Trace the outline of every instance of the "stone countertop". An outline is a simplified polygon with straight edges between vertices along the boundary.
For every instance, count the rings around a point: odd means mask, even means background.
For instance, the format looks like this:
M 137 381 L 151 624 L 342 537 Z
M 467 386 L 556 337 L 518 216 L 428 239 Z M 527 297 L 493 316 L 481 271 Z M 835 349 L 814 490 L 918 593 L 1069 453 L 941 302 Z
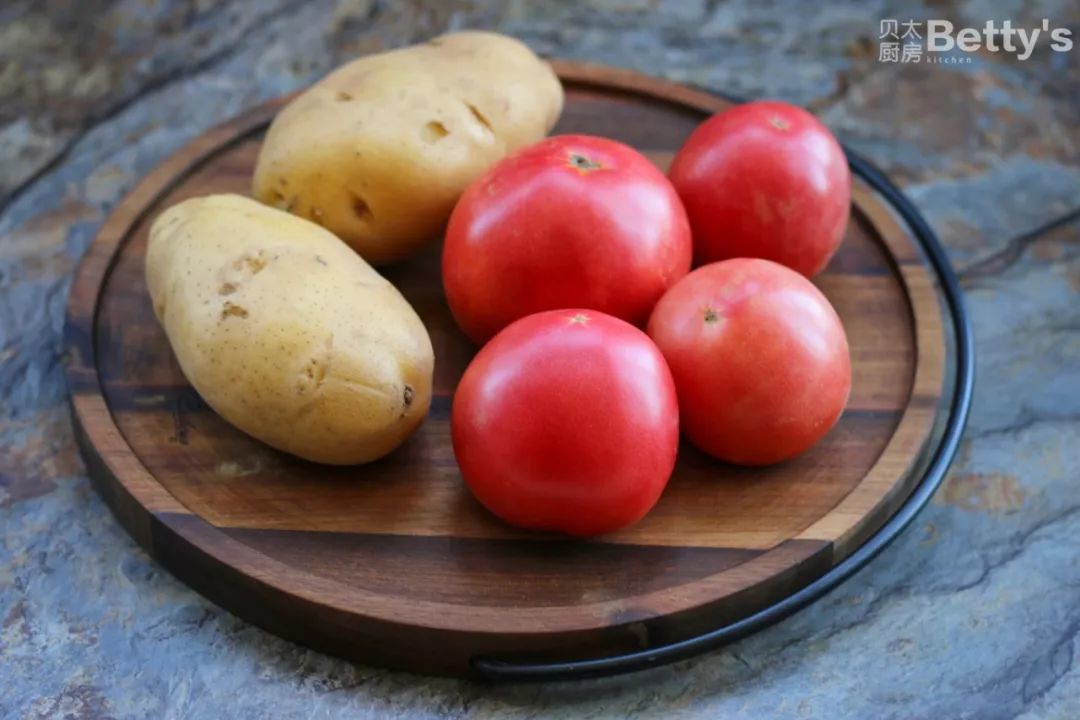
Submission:
M 1027 61 L 1005 52 L 976 52 L 962 65 L 878 62 L 879 20 L 944 18 L 961 27 L 1010 18 L 1016 27 L 1038 27 L 1043 17 L 1080 35 L 1080 5 L 1073 0 L 816 3 L 695 0 L 594 0 L 549 2 L 340 0 L 8 0 L 0 14 L 0 717 L 144 718 L 309 717 L 450 718 L 619 717 L 878 718 L 1080 718 L 1080 451 L 1080 51 L 1053 53 L 1044 41 Z M 75 447 L 65 404 L 61 334 L 71 273 L 103 218 L 137 179 L 196 134 L 252 105 L 307 84 L 347 58 L 463 27 L 495 28 L 516 35 L 543 53 L 625 66 L 749 97 L 773 96 L 804 104 L 901 184 L 940 234 L 960 275 L 975 328 L 979 372 L 974 409 L 960 454 L 934 502 L 886 552 L 823 600 L 776 626 L 710 655 L 641 674 L 598 681 L 511 687 L 414 676 L 348 664 L 276 639 L 212 605 L 157 567 L 129 539 L 91 489 Z

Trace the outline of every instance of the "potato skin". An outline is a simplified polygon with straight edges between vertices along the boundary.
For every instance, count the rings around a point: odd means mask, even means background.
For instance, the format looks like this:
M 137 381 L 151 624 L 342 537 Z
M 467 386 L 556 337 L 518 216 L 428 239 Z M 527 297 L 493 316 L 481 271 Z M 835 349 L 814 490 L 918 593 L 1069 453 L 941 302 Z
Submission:
M 392 285 L 331 233 L 305 220 L 237 195 L 217 195 L 187 200 L 163 212 L 152 225 L 146 259 L 146 277 L 155 312 L 166 333 L 183 372 L 205 401 L 228 422 L 271 446 L 312 461 L 333 464 L 352 464 L 378 459 L 402 443 L 423 421 L 430 405 L 433 353 L 430 338 L 415 311 Z
M 518 40 L 493 33 L 461 32 L 438 37 L 426 43 L 365 57 L 342 66 L 290 102 L 274 119 L 260 151 L 253 180 L 253 194 L 258 200 L 317 222 L 338 235 L 373 265 L 398 260 L 440 233 L 458 197 L 476 176 L 507 153 L 542 138 L 557 121 L 563 102 L 562 88 L 552 69 Z

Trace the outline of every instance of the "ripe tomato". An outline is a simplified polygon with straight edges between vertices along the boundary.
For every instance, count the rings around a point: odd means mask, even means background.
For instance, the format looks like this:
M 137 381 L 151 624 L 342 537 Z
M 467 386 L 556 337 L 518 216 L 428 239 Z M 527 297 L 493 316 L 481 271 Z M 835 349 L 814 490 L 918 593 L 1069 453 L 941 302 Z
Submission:
M 512 323 L 481 349 L 467 369 L 454 395 L 451 423 L 454 452 L 467 485 L 478 500 L 504 521 L 527 528 L 554 530 L 581 536 L 610 532 L 636 522 L 654 506 L 673 471 L 678 443 L 678 410 L 672 376 L 660 352 L 642 331 L 614 317 L 590 310 L 556 310 L 533 315 Z
M 848 344 L 840 319 L 823 294 L 804 277 L 776 263 L 758 259 L 734 259 L 700 267 L 681 280 L 657 303 L 647 330 L 664 355 L 675 379 L 683 429 L 690 441 L 709 454 L 731 462 L 754 465 L 777 462 L 797 455 L 815 444 L 838 420 L 850 393 L 851 371 Z
M 690 269 L 692 246 L 686 214 L 669 181 L 647 158 L 626 145 L 600 137 L 572 135 L 548 138 L 502 160 L 468 187 L 453 211 L 446 234 L 443 258 L 443 279 L 449 305 L 460 327 L 475 341 L 481 344 L 514 320 L 539 311 L 572 307 L 595 309 L 643 326 L 660 295 Z
M 822 270 L 841 243 L 849 217 L 851 178 L 844 152 L 829 130 L 807 111 L 781 102 L 763 101 L 740 105 L 713 116 L 696 128 L 674 158 L 668 174 L 685 206 L 692 227 L 695 263 L 702 264 L 735 257 L 756 257 L 776 261 L 810 277 Z

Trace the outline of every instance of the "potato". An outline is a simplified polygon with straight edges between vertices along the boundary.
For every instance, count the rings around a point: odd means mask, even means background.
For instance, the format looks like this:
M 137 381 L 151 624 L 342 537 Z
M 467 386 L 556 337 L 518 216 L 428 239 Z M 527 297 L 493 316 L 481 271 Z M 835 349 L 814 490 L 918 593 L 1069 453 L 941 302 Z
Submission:
M 310 219 L 333 232 L 374 265 L 398 260 L 441 232 L 458 197 L 473 179 L 508 152 L 542 138 L 557 121 L 563 102 L 562 88 L 552 69 L 518 40 L 492 33 L 464 32 L 440 36 L 427 43 L 361 58 L 341 67 L 289 103 L 275 118 L 261 148 L 254 175 L 253 194 L 260 201 Z
M 202 398 L 229 423 L 271 446 L 312 461 L 333 464 L 352 464 L 378 459 L 402 443 L 422 422 L 430 405 L 433 352 L 430 338 L 417 314 L 394 287 L 336 237 L 312 223 L 237 195 L 217 195 L 187 200 L 166 210 L 152 225 L 146 259 L 146 278 L 155 313 L 166 333 L 183 372 Z

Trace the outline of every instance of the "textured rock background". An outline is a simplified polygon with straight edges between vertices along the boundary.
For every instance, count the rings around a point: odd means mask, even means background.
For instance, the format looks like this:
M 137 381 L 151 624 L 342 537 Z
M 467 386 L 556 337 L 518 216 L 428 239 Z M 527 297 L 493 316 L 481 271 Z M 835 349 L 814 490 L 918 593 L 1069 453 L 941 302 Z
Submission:
M 938 17 L 978 27 L 991 18 L 1033 28 L 1045 17 L 1080 34 L 1080 6 L 1074 0 L 802 2 L 794 0 L 592 0 L 551 2 L 335 0 L 9 0 L 0 7 L 0 717 L 348 717 L 469 718 L 501 717 L 1056 718 L 1080 718 L 1080 499 L 1080 199 L 1080 47 L 1065 55 L 1042 49 L 1026 62 L 984 51 L 966 65 L 889 65 L 876 62 L 878 20 Z M 913 528 L 872 564 L 819 603 L 771 629 L 714 654 L 637 676 L 585 683 L 509 688 L 422 678 L 350 665 L 291 645 L 233 618 L 160 571 L 124 534 L 88 486 L 65 413 L 60 334 L 71 271 L 107 212 L 139 177 L 197 133 L 258 102 L 302 86 L 351 56 L 462 27 L 494 27 L 519 36 L 544 53 L 622 65 L 750 97 L 775 96 L 809 105 L 849 143 L 900 181 L 944 239 L 963 280 L 977 335 L 979 370 L 976 402 L 966 441 L 947 483 Z

